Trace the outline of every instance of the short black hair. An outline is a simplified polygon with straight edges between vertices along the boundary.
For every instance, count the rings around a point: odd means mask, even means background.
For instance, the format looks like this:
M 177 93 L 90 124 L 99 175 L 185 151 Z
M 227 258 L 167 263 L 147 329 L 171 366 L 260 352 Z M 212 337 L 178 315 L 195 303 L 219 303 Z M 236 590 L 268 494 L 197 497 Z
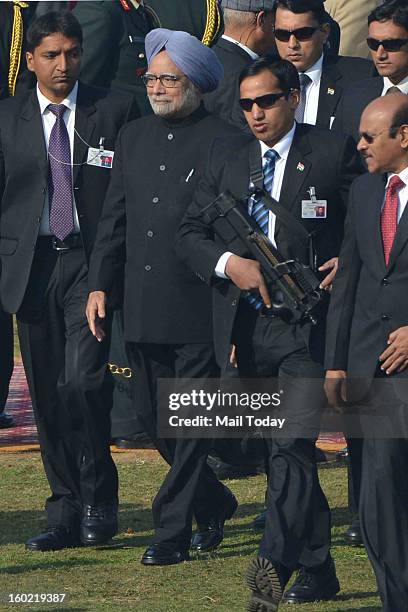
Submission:
M 402 125 L 408 125 L 408 99 L 405 99 L 403 104 L 396 112 L 393 118 L 392 124 L 390 129 L 392 137 L 395 137 L 398 130 Z
M 265 56 L 256 60 L 244 68 L 239 77 L 239 86 L 245 78 L 255 76 L 266 70 L 270 72 L 276 77 L 283 92 L 287 94 L 293 90 L 300 90 L 300 85 L 298 72 L 294 65 L 287 60 L 281 59 L 274 56 Z
M 68 11 L 50 11 L 39 17 L 32 22 L 27 30 L 26 45 L 27 50 L 32 53 L 41 43 L 42 39 L 53 34 L 60 33 L 70 39 L 77 39 L 81 46 L 83 38 L 81 26 L 77 19 Z
M 392 20 L 397 25 L 402 27 L 408 31 L 408 7 L 407 0 L 386 0 L 385 2 L 373 10 L 368 16 L 368 25 L 375 21 L 380 21 Z
M 328 16 L 325 10 L 323 0 L 276 0 L 273 11 L 275 16 L 278 8 L 286 9 L 296 14 L 301 14 L 311 12 L 320 25 L 330 22 Z

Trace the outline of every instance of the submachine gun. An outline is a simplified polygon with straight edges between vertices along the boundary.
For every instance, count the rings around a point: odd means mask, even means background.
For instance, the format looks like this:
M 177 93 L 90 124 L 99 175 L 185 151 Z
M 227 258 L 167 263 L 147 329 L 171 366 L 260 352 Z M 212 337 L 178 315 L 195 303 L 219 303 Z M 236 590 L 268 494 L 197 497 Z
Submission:
M 215 232 L 224 243 L 227 248 L 236 254 L 245 257 L 249 256 L 260 263 L 262 272 L 269 287 L 273 310 L 277 312 L 287 311 L 292 321 L 307 321 L 313 325 L 317 324 L 316 311 L 324 293 L 319 287 L 320 281 L 314 271 L 311 236 L 298 221 L 264 190 L 257 188 L 243 198 L 237 199 L 227 190 L 202 210 L 201 215 L 206 223 L 212 226 Z M 310 265 L 306 265 L 296 259 L 285 260 L 256 222 L 247 212 L 247 202 L 250 195 L 262 199 L 263 203 L 277 214 L 277 218 L 308 244 Z

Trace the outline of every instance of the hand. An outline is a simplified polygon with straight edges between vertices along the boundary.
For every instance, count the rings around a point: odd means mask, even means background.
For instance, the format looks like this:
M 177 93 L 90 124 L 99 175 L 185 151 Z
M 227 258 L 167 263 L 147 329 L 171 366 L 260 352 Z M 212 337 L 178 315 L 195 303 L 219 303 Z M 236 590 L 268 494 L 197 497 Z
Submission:
M 346 379 L 347 375 L 345 370 L 327 370 L 324 387 L 329 404 L 332 408 L 339 410 L 345 405 L 346 399 Z
M 235 255 L 231 255 L 227 262 L 225 270 L 227 276 L 231 279 L 234 284 L 242 290 L 246 290 L 251 291 L 258 290 L 261 297 L 266 307 L 271 309 L 271 302 L 266 284 L 262 274 L 260 265 L 257 261 L 240 257 Z
M 325 290 L 331 292 L 332 288 L 332 284 L 338 269 L 338 257 L 333 257 L 327 261 L 319 267 L 319 271 L 331 270 L 329 274 L 324 278 L 320 285 L 320 288 Z
M 403 371 L 408 365 L 408 326 L 404 326 L 399 328 L 390 334 L 387 342 L 388 346 L 380 356 L 379 360 L 381 363 L 381 370 L 385 371 L 387 375 L 397 372 Z
M 234 345 L 232 345 L 229 361 L 230 365 L 231 365 L 235 368 L 239 367 L 237 365 L 236 350 L 236 346 Z
M 89 294 L 86 309 L 86 315 L 89 327 L 92 333 L 100 343 L 104 340 L 106 335 L 103 329 L 99 323 L 99 320 L 103 320 L 106 315 L 106 294 L 102 291 L 94 291 Z

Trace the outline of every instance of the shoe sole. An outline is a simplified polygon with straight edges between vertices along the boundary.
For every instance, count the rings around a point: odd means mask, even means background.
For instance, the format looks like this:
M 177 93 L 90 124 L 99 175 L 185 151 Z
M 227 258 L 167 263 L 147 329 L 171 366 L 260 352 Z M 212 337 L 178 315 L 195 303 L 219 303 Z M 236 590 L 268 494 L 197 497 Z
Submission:
M 247 607 L 248 612 L 277 612 L 283 594 L 278 573 L 272 562 L 262 557 L 258 557 L 252 561 L 247 570 L 246 577 L 246 581 L 248 586 L 252 591 L 251 599 Z
M 187 557 L 177 561 L 165 561 L 161 562 L 155 561 L 148 559 L 141 559 L 141 564 L 149 566 L 159 566 L 172 565 L 179 564 L 185 561 L 189 561 L 190 559 L 191 558 Z
M 311 599 L 305 598 L 302 599 L 298 598 L 287 597 L 286 598 L 284 594 L 281 602 L 291 604 L 314 603 L 314 602 L 330 600 L 334 598 L 340 590 L 340 585 L 338 579 L 336 578 L 324 588 L 319 598 L 315 598 Z
M 91 539 L 87 539 L 80 537 L 80 541 L 82 545 L 87 546 L 95 546 L 103 544 L 105 544 L 111 541 L 114 536 L 119 532 L 115 531 L 110 535 L 108 535 L 102 538 Z

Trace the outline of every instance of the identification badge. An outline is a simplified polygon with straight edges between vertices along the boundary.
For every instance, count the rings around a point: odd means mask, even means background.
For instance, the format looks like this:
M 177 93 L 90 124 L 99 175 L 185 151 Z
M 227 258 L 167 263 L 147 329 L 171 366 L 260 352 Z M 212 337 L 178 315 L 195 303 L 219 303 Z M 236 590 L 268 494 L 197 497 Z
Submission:
M 88 151 L 87 164 L 90 165 L 110 169 L 112 168 L 114 155 L 114 151 L 104 150 L 102 152 L 97 148 L 93 148 L 89 147 Z
M 325 219 L 327 216 L 327 200 L 302 200 L 301 204 L 302 208 L 302 219 Z

